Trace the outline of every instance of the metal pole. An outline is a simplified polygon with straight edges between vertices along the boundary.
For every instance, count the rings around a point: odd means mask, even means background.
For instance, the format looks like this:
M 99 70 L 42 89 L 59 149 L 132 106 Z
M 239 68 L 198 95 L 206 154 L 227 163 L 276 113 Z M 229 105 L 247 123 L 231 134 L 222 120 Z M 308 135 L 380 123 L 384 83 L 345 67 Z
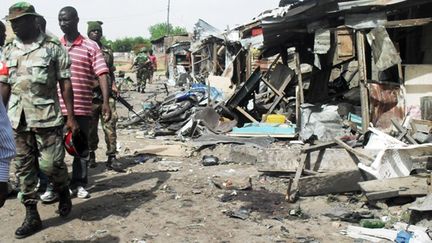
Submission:
M 168 0 L 167 15 L 167 36 L 170 36 L 170 0 Z

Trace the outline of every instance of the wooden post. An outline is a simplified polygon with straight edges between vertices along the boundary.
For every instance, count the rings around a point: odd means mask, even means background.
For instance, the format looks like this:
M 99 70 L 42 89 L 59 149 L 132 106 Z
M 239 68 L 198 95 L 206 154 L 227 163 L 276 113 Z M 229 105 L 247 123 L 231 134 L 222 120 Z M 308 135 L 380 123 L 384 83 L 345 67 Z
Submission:
M 298 52 L 296 52 L 295 55 L 296 70 L 297 74 L 297 79 L 298 83 L 296 89 L 296 119 L 297 131 L 301 131 L 301 111 L 300 106 L 304 103 L 303 84 L 300 61 L 300 57 Z
M 303 86 L 301 68 L 300 61 L 300 57 L 298 52 L 295 53 L 296 66 L 298 78 L 298 86 L 300 87 L 299 91 L 300 99 L 300 103 L 303 104 L 304 102 Z
M 215 43 L 213 43 L 212 54 L 212 75 L 216 75 L 217 69 L 217 44 Z
M 247 50 L 246 59 L 246 76 L 248 79 L 251 75 L 252 71 L 251 72 L 252 68 L 252 60 L 251 47 L 249 46 Z
M 195 74 L 195 53 L 191 52 L 191 71 L 193 77 Z
M 370 120 L 369 109 L 369 101 L 367 85 L 367 68 L 366 64 L 365 43 L 365 35 L 362 31 L 357 31 L 356 35 L 357 55 L 359 71 L 360 83 L 359 81 L 360 89 L 361 106 L 362 112 L 362 129 L 365 133 L 368 129 Z

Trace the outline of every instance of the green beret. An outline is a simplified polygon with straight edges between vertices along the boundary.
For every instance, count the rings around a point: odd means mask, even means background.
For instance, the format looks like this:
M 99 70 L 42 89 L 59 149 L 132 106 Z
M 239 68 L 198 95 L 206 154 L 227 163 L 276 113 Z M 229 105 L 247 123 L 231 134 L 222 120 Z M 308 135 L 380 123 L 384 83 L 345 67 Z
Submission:
M 103 22 L 101 21 L 89 21 L 87 22 L 88 26 L 87 33 L 91 33 L 89 32 L 97 30 L 102 31 L 102 26 Z

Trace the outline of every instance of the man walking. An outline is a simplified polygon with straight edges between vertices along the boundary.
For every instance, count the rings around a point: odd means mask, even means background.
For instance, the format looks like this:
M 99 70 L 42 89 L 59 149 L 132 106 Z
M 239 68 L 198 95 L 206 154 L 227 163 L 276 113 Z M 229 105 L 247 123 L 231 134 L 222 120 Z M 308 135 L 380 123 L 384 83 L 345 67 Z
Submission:
M 6 44 L 3 53 L 2 61 L 6 63 L 8 69 L 7 74 L 0 75 L 0 92 L 3 98 L 3 103 L 8 106 L 8 112 L 14 132 L 17 154 L 15 162 L 20 184 L 20 190 L 18 197 L 26 208 L 26 216 L 22 226 L 15 231 L 15 238 L 23 238 L 33 234 L 43 228 L 36 204 L 38 200 L 35 190 L 38 181 L 37 174 L 39 170 L 48 176 L 53 184 L 54 189 L 59 195 L 59 202 L 58 211 L 61 216 L 66 216 L 70 213 L 72 205 L 68 185 L 68 174 L 64 158 L 65 153 L 63 141 L 63 118 L 60 110 L 59 99 L 56 92 L 56 86 L 59 85 L 66 109 L 67 119 L 66 128 L 75 132 L 79 129 L 75 119 L 73 109 L 73 93 L 70 80 L 70 60 L 67 53 L 61 46 L 58 41 L 40 32 L 40 29 L 35 20 L 38 15 L 33 6 L 25 2 L 19 2 L 9 7 L 9 13 L 6 18 L 10 21 L 16 37 L 13 41 Z
M 145 47 L 141 49 L 137 55 L 134 60 L 133 66 L 136 70 L 137 82 L 137 92 L 139 92 L 144 93 L 145 91 L 147 79 L 151 78 L 150 77 L 151 62 L 149 58 L 148 57 L 147 50 Z
M 89 165 L 92 169 L 97 166 L 95 152 L 97 150 L 99 141 L 98 134 L 98 127 L 99 119 L 101 119 L 102 127 L 104 132 L 107 149 L 106 154 L 108 157 L 106 164 L 107 170 L 114 170 L 118 172 L 124 172 L 121 163 L 116 158 L 117 148 L 116 150 L 117 142 L 116 125 L 118 117 L 116 111 L 116 103 L 114 98 L 110 97 L 109 101 L 111 112 L 111 120 L 107 122 L 103 121 L 102 106 L 103 100 L 101 91 L 98 85 L 93 91 L 92 120 L 91 118 L 89 133 L 89 138 L 90 158 Z M 88 24 L 88 29 L 87 33 L 89 38 L 97 43 L 101 50 L 106 63 L 109 69 L 109 81 L 110 93 L 114 96 L 116 96 L 118 91 L 115 81 L 115 77 L 114 73 L 115 69 L 114 62 L 113 53 L 111 49 L 100 42 L 103 35 L 102 25 L 102 21 L 90 21 Z
M 152 67 L 150 77 L 149 83 L 152 83 L 153 82 L 154 72 L 157 71 L 157 59 L 155 55 L 154 56 L 153 51 L 151 48 L 149 51 L 149 58 L 152 64 Z
M 81 130 L 88 138 L 89 127 L 92 113 L 92 101 L 93 95 L 92 90 L 94 86 L 94 77 L 98 78 L 99 83 L 103 97 L 102 110 L 105 122 L 110 121 L 111 115 L 109 104 L 108 79 L 107 75 L 109 71 L 102 54 L 97 44 L 81 35 L 78 30 L 78 25 L 79 19 L 78 14 L 75 8 L 68 6 L 61 9 L 58 16 L 59 24 L 61 29 L 65 35 L 61 38 L 61 42 L 67 49 L 72 61 L 71 70 L 72 75 L 71 79 L 74 92 L 74 111 Z M 77 190 L 77 196 L 80 198 L 87 198 L 91 195 L 85 190 L 88 180 L 88 158 L 74 157 L 73 162 L 72 177 L 70 187 Z M 62 114 L 66 114 L 65 104 L 61 99 Z

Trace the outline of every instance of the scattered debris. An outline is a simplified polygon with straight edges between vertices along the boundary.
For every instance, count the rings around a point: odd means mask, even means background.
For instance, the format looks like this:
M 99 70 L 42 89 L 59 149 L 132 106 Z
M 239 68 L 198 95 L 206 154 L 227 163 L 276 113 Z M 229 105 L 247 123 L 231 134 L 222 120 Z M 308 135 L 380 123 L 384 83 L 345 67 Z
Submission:
M 219 159 L 216 157 L 212 155 L 206 155 L 204 156 L 203 156 L 202 160 L 202 164 L 205 166 L 211 166 L 218 165 L 219 163 Z
M 219 176 L 213 176 L 211 180 L 214 185 L 221 189 L 230 190 L 247 190 L 252 189 L 252 181 L 250 177 L 229 177 L 223 178 Z
M 229 210 L 224 212 L 224 214 L 232 218 L 236 218 L 244 220 L 248 219 L 250 215 L 250 211 L 249 209 L 241 208 L 240 209 L 233 211 Z

